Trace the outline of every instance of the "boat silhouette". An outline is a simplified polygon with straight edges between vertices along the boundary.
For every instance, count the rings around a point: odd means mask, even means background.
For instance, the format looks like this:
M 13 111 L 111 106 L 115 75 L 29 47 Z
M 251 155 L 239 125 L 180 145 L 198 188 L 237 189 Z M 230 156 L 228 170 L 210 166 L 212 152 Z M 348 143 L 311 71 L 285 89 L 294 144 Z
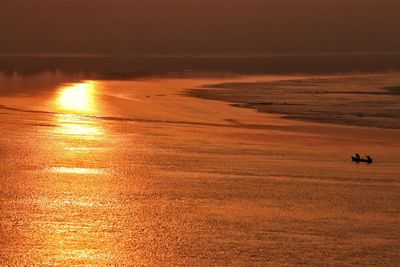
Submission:
M 354 156 L 351 157 L 353 162 L 358 162 L 356 163 L 363 162 L 370 164 L 373 163 L 373 159 L 369 157 L 367 158 L 362 158 Z

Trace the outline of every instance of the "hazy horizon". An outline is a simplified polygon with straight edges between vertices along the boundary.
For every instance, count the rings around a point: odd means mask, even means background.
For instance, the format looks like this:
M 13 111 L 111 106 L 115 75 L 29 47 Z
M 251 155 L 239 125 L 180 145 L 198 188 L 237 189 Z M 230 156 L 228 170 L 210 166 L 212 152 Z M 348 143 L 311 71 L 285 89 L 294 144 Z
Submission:
M 75 0 L 66 0 L 52 1 L 48 0 L 12 1 L 7 0 L 0 3 L 0 55 L 128 55 L 132 56 L 151 55 L 187 55 L 192 56 L 213 55 L 256 55 L 311 54 L 386 53 L 399 52 L 400 42 L 400 34 L 398 30 L 400 23 L 400 2 L 393 0 L 376 1 L 374 0 L 332 1 L 303 0 L 294 2 L 287 0 L 255 0 L 213 1 L 209 0 L 192 2 L 180 0 L 163 1 L 159 0 L 142 1 L 114 0 L 81 1 Z
M 126 58 L 193 58 L 274 58 L 297 57 L 313 57 L 336 56 L 371 56 L 400 55 L 400 49 L 399 51 L 377 52 L 340 52 L 323 53 L 321 52 L 307 53 L 262 53 L 254 54 L 250 53 L 224 54 L 116 54 L 118 53 L 113 54 L 103 53 L 99 54 L 83 53 L 12 53 L 8 54 L 4 53 L 0 53 L 0 57 L 5 58 L 9 57 L 22 58 L 36 57 L 41 58 L 87 58 L 103 58 L 117 58 L 121 57 Z

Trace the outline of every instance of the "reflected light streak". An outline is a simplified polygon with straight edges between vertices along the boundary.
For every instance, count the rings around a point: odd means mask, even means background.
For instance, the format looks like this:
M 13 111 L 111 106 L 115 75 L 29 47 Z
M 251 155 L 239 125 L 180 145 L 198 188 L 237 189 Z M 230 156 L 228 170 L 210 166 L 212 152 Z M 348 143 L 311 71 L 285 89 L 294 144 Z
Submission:
M 83 114 L 91 114 L 97 111 L 96 103 L 95 98 L 96 94 L 96 82 L 92 81 L 84 81 L 86 82 L 72 84 L 64 86 L 59 88 L 58 94 L 56 102 L 57 109 L 63 111 L 72 113 Z
M 40 241 L 40 249 L 46 254 L 41 258 L 49 265 L 99 265 L 98 263 L 111 262 L 116 256 L 114 249 L 119 237 L 113 226 L 118 224 L 119 217 L 105 216 L 112 209 L 119 207 L 116 199 L 114 183 L 109 161 L 113 151 L 109 146 L 109 140 L 113 137 L 101 119 L 94 115 L 102 111 L 96 92 L 103 83 L 87 81 L 75 84 L 70 84 L 57 88 L 57 92 L 49 102 L 55 112 L 52 117 L 52 123 L 55 127 L 48 128 L 41 147 L 46 148 L 46 155 L 49 159 L 43 168 L 47 178 L 40 185 L 40 190 L 50 192 L 48 195 L 44 194 L 35 205 L 43 212 L 44 216 L 34 223 L 34 232 Z
M 84 138 L 97 139 L 104 135 L 104 129 L 95 121 L 88 118 L 83 119 L 77 116 L 71 115 L 66 115 L 57 115 L 56 118 L 57 123 L 59 126 L 56 131 L 59 134 L 68 135 L 75 135 L 80 138 Z
M 51 172 L 57 173 L 72 174 L 105 174 L 106 172 L 106 171 L 102 169 L 92 168 L 80 168 L 62 167 L 52 167 L 48 170 Z

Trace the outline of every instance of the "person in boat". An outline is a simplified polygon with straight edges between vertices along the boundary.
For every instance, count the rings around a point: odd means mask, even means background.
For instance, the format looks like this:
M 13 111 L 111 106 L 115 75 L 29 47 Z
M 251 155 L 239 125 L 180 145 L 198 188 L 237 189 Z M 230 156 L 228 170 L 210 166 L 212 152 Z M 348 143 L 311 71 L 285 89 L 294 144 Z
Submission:
M 355 153 L 355 158 L 360 159 L 361 158 L 359 154 L 357 153 Z

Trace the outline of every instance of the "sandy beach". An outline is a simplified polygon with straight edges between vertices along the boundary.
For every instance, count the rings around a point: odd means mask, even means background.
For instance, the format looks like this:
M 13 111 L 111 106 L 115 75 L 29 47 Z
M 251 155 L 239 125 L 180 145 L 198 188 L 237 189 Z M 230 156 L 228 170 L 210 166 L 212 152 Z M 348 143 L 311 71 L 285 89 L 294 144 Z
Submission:
M 295 85 L 319 87 L 325 81 L 303 76 L 251 76 L 214 78 L 146 78 L 134 80 L 86 80 L 67 82 L 68 77 L 56 76 L 57 87 L 45 87 L 40 81 L 54 77 L 53 73 L 28 80 L 37 89 L 2 91 L 0 98 L 0 199 L 2 215 L 0 219 L 0 262 L 4 265 L 34 265 L 40 263 L 47 265 L 128 265 L 143 266 L 166 265 L 272 265 L 298 265 L 307 264 L 316 266 L 377 265 L 396 266 L 400 261 L 399 207 L 400 131 L 392 129 L 336 125 L 285 119 L 280 114 L 268 114 L 236 107 L 225 101 L 254 107 L 253 100 L 289 103 L 283 107 L 273 104 L 263 111 L 310 119 L 307 114 L 296 115 L 302 105 L 292 107 L 289 93 L 278 99 L 260 87 L 275 85 L 283 90 Z M 373 165 L 351 163 L 350 157 L 355 151 L 372 154 L 376 161 Z M 240 102 L 226 96 L 226 84 L 238 94 L 248 87 L 249 96 Z M 335 78 L 328 86 L 335 87 L 337 82 L 346 83 L 348 78 Z M 186 95 L 191 88 L 193 93 L 204 98 L 225 100 L 207 100 Z M 387 83 L 397 82 L 397 76 Z

